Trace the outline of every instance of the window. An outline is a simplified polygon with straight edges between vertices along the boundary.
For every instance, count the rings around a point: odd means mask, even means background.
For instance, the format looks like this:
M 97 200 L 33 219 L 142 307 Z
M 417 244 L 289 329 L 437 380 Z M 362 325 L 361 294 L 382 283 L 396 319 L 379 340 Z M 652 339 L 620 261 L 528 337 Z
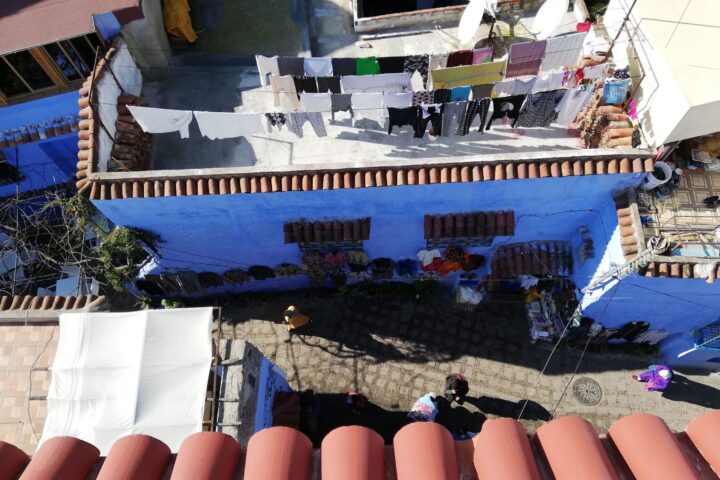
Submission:
M 34 90 L 38 90 L 54 86 L 54 84 L 48 75 L 39 64 L 29 51 L 22 51 L 11 54 L 5 55 L 4 59 L 26 83 L 28 87 Z
M 452 213 L 441 215 L 424 215 L 424 235 L 428 248 L 440 248 L 454 246 L 462 247 L 475 246 L 491 246 L 495 236 L 514 236 L 514 211 L 505 211 L 503 212 L 484 212 Z
M 705 326 L 699 329 L 698 330 L 695 337 L 695 343 L 699 349 L 713 351 L 720 351 L 720 321 L 716 321 Z
M 301 250 L 319 248 L 356 249 L 361 249 L 363 240 L 369 240 L 370 230 L 370 217 L 361 219 L 345 220 L 310 221 L 302 220 L 285 223 L 284 228 L 284 240 L 286 244 L 296 243 L 300 246 Z
M 91 72 L 94 65 L 96 47 L 103 47 L 100 38 L 94 33 L 58 42 L 54 42 L 40 47 L 4 55 L 0 57 L 0 97 L 4 96 L 10 98 L 36 93 L 51 88 L 69 90 L 77 88 L 76 84 L 84 80 Z

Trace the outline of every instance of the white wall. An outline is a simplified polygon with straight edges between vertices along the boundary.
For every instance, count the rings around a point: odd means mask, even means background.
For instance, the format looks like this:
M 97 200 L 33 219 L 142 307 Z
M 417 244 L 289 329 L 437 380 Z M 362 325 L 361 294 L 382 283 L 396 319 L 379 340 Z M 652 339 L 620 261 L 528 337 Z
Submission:
M 98 159 L 97 164 L 99 172 L 106 172 L 112 149 L 113 143 L 105 129 L 114 137 L 116 132 L 115 125 L 118 116 L 117 107 L 117 97 L 123 93 L 140 96 L 142 88 L 142 74 L 125 43 L 121 42 L 120 46 L 110 63 L 110 69 L 106 68 L 96 85 L 98 109 L 99 118 L 105 128 L 98 127 Z

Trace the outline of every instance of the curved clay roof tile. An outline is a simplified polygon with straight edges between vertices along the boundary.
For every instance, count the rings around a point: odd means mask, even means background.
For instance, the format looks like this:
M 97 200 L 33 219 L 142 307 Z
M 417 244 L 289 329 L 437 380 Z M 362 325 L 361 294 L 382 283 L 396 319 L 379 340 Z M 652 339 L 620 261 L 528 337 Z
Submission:
M 595 430 L 589 422 L 579 417 L 560 417 L 540 427 L 537 431 L 536 438 L 542 450 L 556 480 L 614 480 L 618 478 L 609 458 L 602 445 Z
M 321 448 L 322 478 L 350 480 L 384 480 L 384 443 L 382 437 L 377 433 L 367 428 L 359 426 L 348 426 L 335 429 L 324 438 Z
M 187 437 L 181 444 L 172 472 L 171 480 L 231 480 L 235 478 L 235 473 L 242 451 L 240 444 L 229 435 L 217 432 L 200 432 Z
M 508 418 L 489 419 L 483 423 L 482 430 L 474 439 L 475 444 L 474 463 L 479 480 L 516 480 L 520 479 L 539 480 L 540 476 L 527 435 L 520 423 L 513 419 Z
M 54 437 L 44 442 L 35 454 L 19 480 L 84 480 L 87 476 L 99 458 L 99 450 L 94 446 L 80 439 L 69 437 Z
M 247 457 L 244 473 L 244 479 L 261 480 L 309 480 L 312 451 L 312 443 L 304 434 L 297 430 L 286 427 L 272 427 L 256 433 L 252 436 L 248 444 Z
M 405 426 L 394 436 L 393 443 L 397 476 L 397 480 L 457 480 L 459 476 L 454 442 L 449 432 L 440 424 L 425 422 L 419 422 Z
M 695 446 L 717 475 L 720 476 L 720 442 L 718 438 L 720 434 L 720 410 L 714 410 L 708 412 L 693 419 L 688 425 L 685 431 L 688 436 Z
M 681 448 L 671 431 L 661 418 L 648 414 L 635 414 L 623 418 L 615 422 L 608 430 L 608 435 L 623 457 L 626 463 L 637 480 L 655 480 L 661 478 L 690 480 L 699 478 L 695 471 L 683 453 Z
M 29 458 L 27 454 L 15 446 L 0 440 L 0 480 L 14 480 L 29 462 Z
M 170 448 L 163 442 L 150 436 L 137 434 L 126 436 L 114 442 L 100 470 L 97 480 L 132 480 L 141 478 L 145 480 L 158 480 L 162 478 L 170 457 Z

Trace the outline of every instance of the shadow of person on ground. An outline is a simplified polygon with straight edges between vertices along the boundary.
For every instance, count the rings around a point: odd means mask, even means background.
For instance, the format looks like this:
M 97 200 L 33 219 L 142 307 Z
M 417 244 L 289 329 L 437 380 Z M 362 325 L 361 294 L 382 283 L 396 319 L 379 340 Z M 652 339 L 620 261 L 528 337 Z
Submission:
M 454 435 L 458 435 L 461 431 L 479 433 L 486 418 L 482 412 L 472 412 L 464 406 L 456 405 L 452 405 L 443 399 L 439 399 L 438 413 L 435 422 L 445 427 Z
M 479 409 L 481 412 L 502 417 L 517 418 L 522 410 L 522 419 L 529 420 L 551 421 L 552 417 L 551 413 L 541 405 L 533 401 L 529 401 L 523 411 L 524 399 L 516 402 L 488 396 L 472 397 L 467 396 L 464 401 Z
M 707 408 L 716 409 L 720 409 L 720 390 L 691 380 L 680 374 L 674 373 L 672 380 L 667 390 L 662 393 L 663 398 L 674 401 L 680 401 L 697 405 Z
M 346 393 L 320 393 L 316 394 L 319 404 L 318 433 L 311 438 L 315 447 L 320 447 L 320 443 L 325 436 L 336 428 L 343 426 L 358 425 L 370 428 L 382 436 L 386 445 L 392 444 L 393 436 L 404 426 L 411 422 L 407 417 L 407 412 L 400 410 L 387 410 L 369 401 L 361 413 L 354 413 L 350 405 L 346 403 Z

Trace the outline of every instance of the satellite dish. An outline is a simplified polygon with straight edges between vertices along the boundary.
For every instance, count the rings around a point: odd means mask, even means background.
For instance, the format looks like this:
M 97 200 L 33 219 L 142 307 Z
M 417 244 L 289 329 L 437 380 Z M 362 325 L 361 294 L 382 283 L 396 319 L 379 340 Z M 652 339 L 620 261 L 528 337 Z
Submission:
M 458 40 L 461 45 L 467 44 L 471 42 L 481 23 L 485 10 L 495 17 L 495 8 L 497 4 L 497 0 L 470 0 L 463 13 L 458 26 Z
M 537 40 L 547 39 L 555 31 L 562 21 L 564 15 L 568 12 L 569 4 L 569 0 L 546 0 L 537 13 L 533 23 L 532 32 L 536 37 Z

